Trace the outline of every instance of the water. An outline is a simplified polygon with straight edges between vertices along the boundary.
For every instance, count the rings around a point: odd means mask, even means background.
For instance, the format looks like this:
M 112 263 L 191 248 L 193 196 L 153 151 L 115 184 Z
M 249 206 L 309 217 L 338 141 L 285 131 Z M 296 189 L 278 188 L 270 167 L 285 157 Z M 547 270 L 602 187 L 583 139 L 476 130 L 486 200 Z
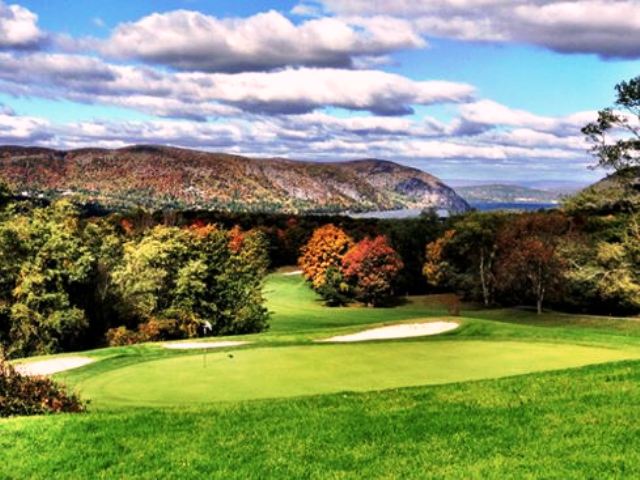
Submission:
M 480 211 L 536 211 L 556 208 L 560 205 L 553 203 L 528 203 L 506 202 L 476 202 L 470 204 L 471 207 Z M 404 209 L 398 210 L 376 211 L 360 213 L 349 213 L 348 215 L 353 218 L 370 219 L 402 219 L 419 217 L 426 210 L 419 209 Z M 447 210 L 441 209 L 436 211 L 437 216 L 443 218 L 450 216 Z
M 353 218 L 359 218 L 366 219 L 370 218 L 381 219 L 394 219 L 415 218 L 420 216 L 425 210 L 418 208 L 414 209 L 389 210 L 385 211 L 376 211 L 360 213 L 349 213 L 348 215 Z M 441 217 L 447 217 L 449 213 L 445 210 L 437 210 L 436 214 Z
M 501 210 L 510 211 L 531 211 L 544 210 L 558 208 L 559 205 L 555 203 L 528 203 L 506 202 L 477 202 L 469 204 L 474 208 L 480 211 L 497 211 Z

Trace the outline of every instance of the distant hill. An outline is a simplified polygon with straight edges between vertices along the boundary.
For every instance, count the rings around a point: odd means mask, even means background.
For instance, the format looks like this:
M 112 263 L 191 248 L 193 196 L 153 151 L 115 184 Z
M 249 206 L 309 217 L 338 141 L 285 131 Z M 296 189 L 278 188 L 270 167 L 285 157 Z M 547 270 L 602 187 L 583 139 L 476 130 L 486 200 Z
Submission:
M 470 203 L 510 203 L 515 204 L 519 203 L 526 204 L 551 204 L 559 202 L 562 194 L 558 192 L 535 189 L 516 185 L 493 184 L 485 185 L 459 187 L 456 189 L 457 193 Z
M 151 208 L 181 207 L 188 208 L 299 213 L 306 212 L 356 212 L 403 209 L 443 209 L 453 213 L 466 211 L 470 207 L 455 191 L 430 174 L 388 161 L 372 159 L 328 163 L 295 161 L 284 159 L 254 159 L 241 156 L 197 151 L 161 146 L 135 146 L 115 150 L 99 149 L 84 149 L 68 151 L 23 147 L 0 147 L 0 178 L 20 195 L 53 198 L 64 196 L 78 196 L 85 201 L 95 201 L 110 207 L 129 207 L 139 205 Z
M 620 211 L 627 211 L 631 208 L 637 210 L 640 206 L 640 168 L 634 168 L 621 172 L 612 174 L 592 185 L 584 189 L 574 196 L 568 199 L 565 203 L 567 209 L 573 211 L 582 211 L 596 213 L 612 213 Z

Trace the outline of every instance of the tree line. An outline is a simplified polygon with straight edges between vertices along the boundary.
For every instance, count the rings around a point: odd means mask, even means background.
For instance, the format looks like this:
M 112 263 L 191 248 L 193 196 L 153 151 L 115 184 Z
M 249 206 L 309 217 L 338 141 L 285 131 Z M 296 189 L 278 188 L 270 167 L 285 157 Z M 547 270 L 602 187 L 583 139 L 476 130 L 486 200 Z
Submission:
M 263 234 L 257 230 L 225 229 L 211 224 L 195 223 L 181 227 L 161 225 L 142 226 L 121 215 L 82 218 L 74 204 L 63 200 L 47 206 L 32 205 L 28 202 L 12 202 L 6 188 L 2 187 L 0 197 L 0 342 L 10 356 L 42 354 L 99 345 L 108 337 L 115 345 L 139 341 L 191 337 L 206 333 L 216 335 L 256 332 L 267 328 L 268 313 L 263 304 L 262 284 L 268 268 L 267 246 Z

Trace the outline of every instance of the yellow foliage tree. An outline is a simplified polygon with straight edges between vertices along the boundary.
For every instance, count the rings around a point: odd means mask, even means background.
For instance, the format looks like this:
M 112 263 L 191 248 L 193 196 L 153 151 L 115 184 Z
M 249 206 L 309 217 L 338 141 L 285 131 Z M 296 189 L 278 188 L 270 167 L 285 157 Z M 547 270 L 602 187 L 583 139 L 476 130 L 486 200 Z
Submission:
M 304 277 L 312 283 L 313 288 L 317 289 L 324 285 L 326 278 L 326 271 L 331 267 L 340 268 L 342 259 L 346 253 L 353 245 L 353 239 L 349 236 L 341 229 L 332 224 L 327 224 L 315 230 L 307 244 L 302 248 L 301 255 L 298 262 L 303 272 Z
M 447 230 L 443 236 L 430 243 L 426 247 L 426 260 L 423 269 L 423 273 L 426 278 L 428 283 L 433 286 L 441 286 L 446 276 L 447 264 L 444 257 L 444 250 L 454 237 L 456 233 L 454 230 Z

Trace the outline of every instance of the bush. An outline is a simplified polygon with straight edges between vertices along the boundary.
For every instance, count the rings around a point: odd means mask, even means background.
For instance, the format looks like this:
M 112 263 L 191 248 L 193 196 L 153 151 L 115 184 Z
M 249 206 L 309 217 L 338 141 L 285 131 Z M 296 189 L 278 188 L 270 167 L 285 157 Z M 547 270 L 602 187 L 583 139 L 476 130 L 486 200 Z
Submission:
M 325 273 L 325 282 L 316 290 L 324 300 L 327 306 L 342 306 L 348 304 L 350 300 L 350 287 L 344 280 L 342 273 L 338 268 L 332 266 L 327 269 Z
M 109 346 L 125 346 L 134 344 L 143 341 L 139 333 L 135 331 L 127 329 L 124 325 L 119 327 L 107 330 L 106 335 L 106 339 Z
M 47 377 L 30 377 L 19 374 L 4 358 L 0 358 L 0 417 L 23 415 L 36 415 L 40 414 L 69 412 L 70 413 L 81 412 L 85 411 L 85 406 L 76 395 L 67 393 L 65 389 Z
M 180 326 L 176 320 L 163 320 L 152 318 L 152 319 L 138 326 L 138 336 L 140 337 L 140 341 L 160 341 L 184 338 L 187 335 L 181 330 Z
M 161 319 L 153 318 L 148 321 L 138 325 L 137 331 L 131 330 L 124 326 L 109 329 L 106 335 L 106 339 L 109 346 L 125 346 L 145 342 L 164 341 L 197 336 L 197 327 L 189 323 L 171 319 Z

